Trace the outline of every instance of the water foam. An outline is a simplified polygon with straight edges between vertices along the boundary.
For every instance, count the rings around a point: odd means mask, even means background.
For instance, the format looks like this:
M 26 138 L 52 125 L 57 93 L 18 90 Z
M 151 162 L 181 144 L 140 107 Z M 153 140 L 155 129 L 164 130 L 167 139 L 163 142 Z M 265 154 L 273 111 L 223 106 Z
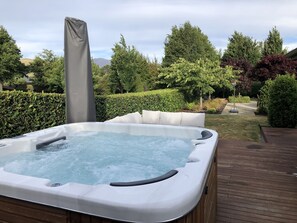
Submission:
M 121 133 L 83 132 L 74 135 L 63 141 L 56 142 L 47 146 L 40 150 L 32 152 L 22 153 L 5 157 L 0 160 L 0 166 L 4 167 L 4 170 L 15 173 L 49 179 L 54 183 L 61 183 L 74 182 L 94 185 L 120 181 L 125 182 L 148 179 L 162 175 L 172 169 L 184 166 L 190 153 L 193 148 L 190 140 L 166 137 L 144 136 L 138 136 Z

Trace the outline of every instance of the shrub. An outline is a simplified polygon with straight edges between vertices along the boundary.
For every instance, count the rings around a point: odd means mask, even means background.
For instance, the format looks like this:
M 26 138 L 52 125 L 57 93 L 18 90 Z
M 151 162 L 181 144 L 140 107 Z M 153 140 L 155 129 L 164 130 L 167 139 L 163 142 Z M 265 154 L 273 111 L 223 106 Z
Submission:
M 259 81 L 254 81 L 252 82 L 251 91 L 248 95 L 249 96 L 252 98 L 257 98 L 258 95 L 260 90 L 263 86 L 263 84 Z
M 297 84 L 295 78 L 289 75 L 284 75 L 282 76 L 278 76 L 272 84 L 269 92 L 268 115 L 268 120 L 270 125 L 274 127 L 286 127 L 293 128 L 297 125 Z
M 0 117 L 1 115 L 0 124 L 0 138 L 16 136 L 24 133 L 58 125 L 65 123 L 65 100 L 64 95 L 58 94 L 49 94 L 15 91 L 9 92 L 5 91 L 0 93 Z
M 158 90 L 146 92 L 134 93 L 122 94 L 110 95 L 106 97 L 98 97 L 97 100 L 106 101 L 101 103 L 101 107 L 102 105 L 106 106 L 105 108 L 97 109 L 97 111 L 105 111 L 104 118 L 97 114 L 97 120 L 102 121 L 113 118 L 117 116 L 122 115 L 133 112 L 137 112 L 137 111 L 141 113 L 143 109 L 148 110 L 155 110 L 166 111 L 171 112 L 179 110 L 185 106 L 185 102 L 182 94 L 176 90 L 168 89 L 164 90 Z M 97 101 L 96 107 L 98 103 Z
M 260 114 L 268 114 L 268 110 L 269 96 L 269 92 L 273 82 L 272 80 L 267 80 L 262 88 L 260 89 L 258 99 L 258 108 L 257 112 Z
M 14 91 L 10 92 L 4 91 L 0 93 L 0 138 L 11 137 L 26 133 L 66 123 L 65 110 L 65 95 L 59 94 L 38 93 Z M 96 110 L 96 115 L 97 121 L 104 121 L 116 117 L 116 116 L 138 111 L 140 112 L 144 109 L 149 110 L 174 111 L 180 110 L 184 105 L 183 95 L 176 90 L 168 89 L 164 90 L 161 90 L 137 93 L 102 96 L 95 96 Z
M 231 103 L 249 103 L 250 101 L 250 97 L 248 96 L 240 96 L 240 95 L 236 97 L 232 96 L 230 96 L 228 97 L 228 101 Z
M 227 100 L 225 99 L 219 98 L 215 98 L 217 99 L 208 100 L 204 101 L 203 104 L 203 109 L 204 109 L 206 113 L 214 114 L 215 113 L 221 113 L 227 103 Z

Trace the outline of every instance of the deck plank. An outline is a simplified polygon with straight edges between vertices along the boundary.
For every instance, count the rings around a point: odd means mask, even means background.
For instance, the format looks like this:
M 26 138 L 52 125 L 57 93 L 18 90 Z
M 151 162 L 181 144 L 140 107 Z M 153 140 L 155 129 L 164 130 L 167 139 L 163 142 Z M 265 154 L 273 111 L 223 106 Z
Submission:
M 262 223 L 269 222 L 273 223 L 276 222 L 297 223 L 297 176 L 293 174 L 297 172 L 297 144 L 293 142 L 297 140 L 297 136 L 294 131 L 285 130 L 290 132 L 287 138 L 287 144 L 279 144 L 277 140 L 272 143 L 262 143 L 222 140 L 219 141 L 218 150 L 218 190 L 217 223 L 249 222 Z M 268 140 L 272 136 L 268 135 Z M 281 132 L 276 135 L 281 135 Z
M 293 128 L 278 128 L 266 127 L 262 126 L 261 129 L 261 131 L 264 137 L 265 142 L 275 144 L 289 145 L 293 145 L 293 146 L 297 144 L 297 129 Z

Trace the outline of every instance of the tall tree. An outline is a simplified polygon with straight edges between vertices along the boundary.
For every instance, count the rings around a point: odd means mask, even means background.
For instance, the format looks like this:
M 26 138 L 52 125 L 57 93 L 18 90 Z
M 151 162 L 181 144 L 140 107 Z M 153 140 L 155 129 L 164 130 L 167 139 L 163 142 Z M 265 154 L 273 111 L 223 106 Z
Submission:
M 9 35 L 6 29 L 2 26 L 0 26 L 0 91 L 2 91 L 2 86 L 4 81 L 7 81 L 13 78 L 18 75 L 24 75 L 25 66 L 22 64 L 20 60 L 22 56 L 20 50 L 17 46 L 14 39 Z
M 109 65 L 107 65 L 101 68 L 92 60 L 92 73 L 94 88 L 94 93 L 97 95 L 103 95 L 110 94 L 110 85 L 109 80 L 110 78 Z
M 153 90 L 158 88 L 158 76 L 160 72 L 161 65 L 159 64 L 157 59 L 155 58 L 152 60 L 148 59 L 148 64 L 149 76 L 147 81 L 148 87 L 149 90 Z
M 172 34 L 168 35 L 165 41 L 165 55 L 162 62 L 162 67 L 167 67 L 176 62 L 179 58 L 183 58 L 190 62 L 194 62 L 198 59 L 203 58 L 216 59 L 219 57 L 218 54 L 206 35 L 202 33 L 201 28 L 197 27 L 191 25 L 189 21 L 183 24 L 185 25 L 179 27 L 175 26 L 172 27 Z
M 62 93 L 64 90 L 64 62 L 63 57 L 59 57 L 55 55 L 53 51 L 45 49 L 44 48 L 43 52 L 36 56 L 32 63 L 30 64 L 29 69 L 34 75 L 33 81 L 34 85 L 34 90 L 36 91 L 40 91 L 45 90 L 43 91 L 49 92 Z
M 47 86 L 47 91 L 50 92 L 59 93 L 63 93 L 65 88 L 64 68 L 64 58 L 62 57 L 55 56 L 55 59 L 49 63 L 48 67 L 46 67 L 45 77 L 45 81 Z
M 261 48 L 260 44 L 248 36 L 244 36 L 243 34 L 236 31 L 235 31 L 233 35 L 229 38 L 229 42 L 225 51 L 223 55 L 222 60 L 234 59 L 239 60 L 246 60 L 250 63 L 254 65 L 255 64 L 260 60 L 261 56 Z
M 127 46 L 126 42 L 122 34 L 121 36 L 120 42 L 115 44 L 111 61 L 111 68 L 110 81 L 112 92 L 116 93 L 117 92 L 123 93 L 124 91 L 126 92 L 141 91 L 145 90 L 145 83 L 142 83 L 146 80 L 148 73 L 148 67 L 147 62 L 144 56 L 139 53 L 134 46 Z
M 236 86 L 237 91 L 243 94 L 246 93 L 250 92 L 251 90 L 252 83 L 251 78 L 252 69 L 253 69 L 252 65 L 246 60 L 240 59 L 242 60 L 234 59 L 229 59 L 222 61 L 221 66 L 223 67 L 228 66 L 232 66 L 234 70 L 238 71 L 238 78 Z
M 267 39 L 264 41 L 263 56 L 264 57 L 270 55 L 279 54 L 283 54 L 283 41 L 278 30 L 277 31 L 276 27 L 272 27 L 274 28 L 270 31 L 269 32 Z

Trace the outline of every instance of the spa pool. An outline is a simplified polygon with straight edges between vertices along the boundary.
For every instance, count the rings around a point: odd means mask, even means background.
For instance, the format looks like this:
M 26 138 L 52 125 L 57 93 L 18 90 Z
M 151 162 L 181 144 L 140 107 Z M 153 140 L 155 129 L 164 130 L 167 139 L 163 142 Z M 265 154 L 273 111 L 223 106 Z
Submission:
M 0 221 L 15 222 L 98 222 L 193 222 L 215 222 L 216 208 L 216 151 L 218 135 L 215 131 L 203 128 L 179 126 L 144 124 L 110 123 L 73 123 L 59 126 L 26 134 L 15 138 L 0 140 Z M 77 167 L 75 163 L 69 169 L 74 171 L 70 174 L 66 172 L 66 176 L 55 178 L 50 175 L 36 175 L 25 172 L 27 161 L 23 161 L 23 166 L 17 168 L 19 164 L 12 161 L 7 165 L 2 161 L 7 158 L 25 156 L 53 145 L 59 145 L 53 148 L 55 153 L 65 152 L 60 145 L 70 143 L 69 139 L 85 133 L 97 137 L 111 133 L 118 134 L 120 144 L 114 144 L 120 150 L 111 156 L 118 157 L 96 172 L 100 176 L 105 176 L 103 181 L 98 180 L 92 175 L 86 180 L 87 173 L 79 171 L 87 165 L 88 161 L 94 159 L 90 166 L 95 166 L 97 150 L 86 159 L 87 163 Z M 156 141 L 158 137 L 168 137 L 173 140 L 160 158 L 156 163 L 151 160 L 144 164 L 144 169 L 134 173 L 137 168 L 132 161 L 124 161 L 128 169 L 121 172 L 114 178 L 109 178 L 115 171 L 121 171 L 121 166 L 113 169 L 113 163 L 118 163 L 127 156 L 129 158 L 135 156 L 128 150 L 134 143 L 133 138 L 129 139 L 131 145 L 125 145 L 125 139 L 129 136 L 136 138 L 147 137 L 145 144 L 150 145 L 149 141 Z M 67 165 L 67 161 L 62 161 L 62 165 L 56 160 L 51 157 L 43 162 L 52 164 L 55 173 L 63 172 Z M 170 165 L 161 165 L 163 160 L 172 160 L 172 153 L 176 153 L 175 158 L 179 163 L 174 163 Z M 186 153 L 182 154 L 178 151 L 180 144 L 191 147 Z M 71 143 L 87 145 L 81 150 L 92 150 L 86 142 L 80 143 L 75 140 Z M 36 163 L 33 169 L 38 170 L 43 168 L 42 162 Z M 140 153 L 139 154 L 147 158 L 157 159 L 153 155 Z M 71 178 L 67 179 L 68 175 L 82 175 L 81 179 Z M 98 156 L 98 163 L 102 162 L 106 155 Z M 152 173 L 141 174 L 146 169 L 153 169 Z M 83 159 L 79 152 L 77 157 Z M 158 141 L 159 146 L 163 147 L 162 143 Z M 67 153 L 61 156 L 68 157 Z M 120 154 L 124 149 L 126 153 Z M 171 147 L 177 147 L 173 151 Z M 58 167 L 55 170 L 55 163 Z M 8 168 L 12 165 L 12 169 Z

